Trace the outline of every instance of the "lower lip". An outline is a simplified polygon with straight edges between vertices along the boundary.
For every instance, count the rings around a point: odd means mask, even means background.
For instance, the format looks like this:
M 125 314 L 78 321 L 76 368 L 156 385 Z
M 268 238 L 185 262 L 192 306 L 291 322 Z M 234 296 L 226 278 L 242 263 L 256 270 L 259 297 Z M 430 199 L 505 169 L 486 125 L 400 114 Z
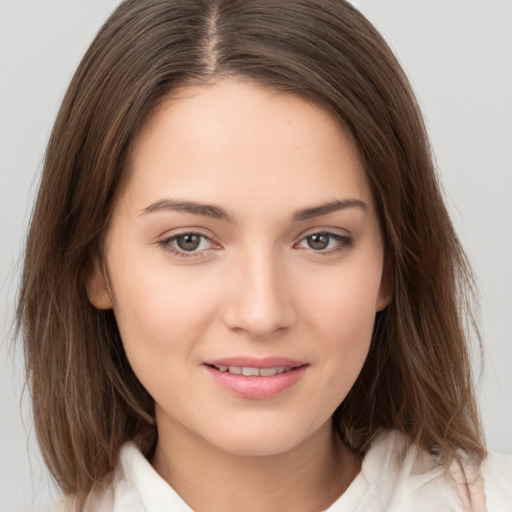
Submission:
M 210 366 L 205 366 L 206 370 L 218 384 L 240 396 L 253 399 L 266 399 L 274 397 L 278 395 L 294 385 L 300 380 L 306 371 L 307 365 L 300 366 L 289 371 L 271 376 L 249 376 L 237 375 L 226 372 L 222 372 Z

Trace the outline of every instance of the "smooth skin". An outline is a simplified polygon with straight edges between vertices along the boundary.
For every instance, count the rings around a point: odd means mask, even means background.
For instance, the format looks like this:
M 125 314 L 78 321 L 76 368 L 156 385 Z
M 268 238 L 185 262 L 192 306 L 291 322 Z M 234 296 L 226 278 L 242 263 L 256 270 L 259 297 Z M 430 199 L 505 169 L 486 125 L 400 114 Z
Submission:
M 105 242 L 104 261 L 97 262 L 88 282 L 89 299 L 97 308 L 114 310 L 127 356 L 136 375 L 154 399 L 159 438 L 152 464 L 195 511 L 316 511 L 328 507 L 346 489 L 360 470 L 361 460 L 350 452 L 333 432 L 331 416 L 353 386 L 368 353 L 376 312 L 388 306 L 390 294 L 385 275 L 383 242 L 375 206 L 358 151 L 346 130 L 330 113 L 298 96 L 271 91 L 242 80 L 229 79 L 208 85 L 181 88 L 160 104 L 138 134 L 130 156 L 128 175 L 119 194 Z M 296 384 L 269 398 L 247 398 L 217 384 L 204 362 L 229 357 L 287 357 L 308 365 Z

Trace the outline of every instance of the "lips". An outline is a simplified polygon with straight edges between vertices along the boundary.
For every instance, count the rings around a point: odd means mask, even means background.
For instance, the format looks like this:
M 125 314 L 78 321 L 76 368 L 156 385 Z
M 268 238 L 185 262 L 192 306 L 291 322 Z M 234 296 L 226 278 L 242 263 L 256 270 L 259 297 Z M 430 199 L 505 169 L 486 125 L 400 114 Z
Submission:
M 227 372 L 231 374 L 237 375 L 250 376 L 271 376 L 289 371 L 294 368 L 290 366 L 279 366 L 267 368 L 250 367 L 231 366 L 221 365 L 219 366 L 213 366 L 218 370 L 222 372 Z
M 240 396 L 253 399 L 260 399 L 271 398 L 283 392 L 297 383 L 305 373 L 308 364 L 304 362 L 285 358 L 275 357 L 260 359 L 241 357 L 206 361 L 203 365 L 215 382 L 224 388 Z

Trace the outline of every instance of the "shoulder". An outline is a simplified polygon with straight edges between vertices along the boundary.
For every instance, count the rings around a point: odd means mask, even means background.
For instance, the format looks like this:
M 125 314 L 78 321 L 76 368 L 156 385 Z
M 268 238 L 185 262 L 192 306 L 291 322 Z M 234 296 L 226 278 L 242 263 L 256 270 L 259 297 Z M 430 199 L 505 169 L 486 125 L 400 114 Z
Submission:
M 108 484 L 94 490 L 89 496 L 84 511 L 89 512 L 143 512 L 147 510 L 172 510 L 176 512 L 187 512 L 192 511 L 166 481 L 161 478 L 134 443 L 129 442 L 123 446 L 120 453 L 119 460 L 114 473 Z M 74 503 L 72 497 L 65 497 L 50 510 L 50 512 L 74 512 Z
M 484 489 L 489 512 L 500 511 L 508 512 L 512 511 L 512 455 L 493 452 L 490 452 L 481 465 L 480 474 L 484 483 Z
M 429 512 L 433 510 L 440 512 L 487 511 L 491 512 L 512 511 L 512 456 L 491 453 L 480 465 L 469 460 L 462 464 L 454 462 L 448 467 L 438 463 L 434 457 L 424 450 L 412 444 L 406 436 L 396 431 L 383 431 L 375 439 L 363 462 L 362 472 L 368 484 L 368 506 L 365 510 L 385 510 L 415 512 Z M 379 509 L 369 505 L 373 501 L 387 504 Z
M 93 491 L 88 497 L 84 507 L 83 512 L 113 512 L 118 510 L 114 506 L 114 489 L 112 485 L 109 485 L 104 487 L 101 491 L 97 490 Z M 77 504 L 74 496 L 65 496 L 51 508 L 48 512 L 77 512 Z

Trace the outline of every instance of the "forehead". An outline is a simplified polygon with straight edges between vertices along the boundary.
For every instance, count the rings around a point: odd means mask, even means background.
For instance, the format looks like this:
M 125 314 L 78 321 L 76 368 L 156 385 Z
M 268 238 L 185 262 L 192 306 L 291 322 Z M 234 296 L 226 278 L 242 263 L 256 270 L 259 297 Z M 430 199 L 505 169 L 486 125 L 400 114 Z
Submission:
M 195 200 L 216 202 L 245 196 L 247 203 L 263 202 L 270 204 L 272 200 L 284 204 L 303 201 L 310 197 L 312 202 L 342 196 L 358 197 L 371 204 L 372 200 L 359 153 L 348 131 L 332 114 L 313 103 L 294 94 L 282 93 L 243 81 L 225 80 L 209 85 L 183 87 L 174 91 L 152 113 L 134 141 L 129 161 L 128 191 L 148 201 L 155 199 L 155 194 L 168 194 L 174 197 L 192 195 Z

